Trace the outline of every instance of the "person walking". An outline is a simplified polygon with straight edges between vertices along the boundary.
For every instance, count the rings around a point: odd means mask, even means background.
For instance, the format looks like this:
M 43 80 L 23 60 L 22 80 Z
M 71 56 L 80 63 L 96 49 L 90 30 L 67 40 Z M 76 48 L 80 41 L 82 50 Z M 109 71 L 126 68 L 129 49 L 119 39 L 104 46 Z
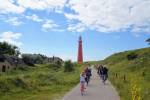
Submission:
M 91 78 L 92 74 L 92 67 L 90 65 L 88 68 L 88 74 Z
M 101 65 L 99 65 L 98 70 L 98 75 L 101 77 L 99 78 L 103 80 L 104 75 L 103 72 L 104 74 L 103 70 L 103 66 Z
M 105 85 L 105 82 L 108 78 L 108 70 L 105 65 L 103 68 L 103 82 Z
M 88 67 L 85 68 L 85 73 L 86 77 L 85 80 L 87 84 L 88 87 L 88 85 L 90 80 L 91 74 L 92 76 L 91 69 Z
M 82 72 L 80 76 L 80 87 L 81 95 L 83 96 L 86 88 L 85 87 L 85 81 L 86 83 L 85 79 L 86 75 L 85 77 L 85 72 Z

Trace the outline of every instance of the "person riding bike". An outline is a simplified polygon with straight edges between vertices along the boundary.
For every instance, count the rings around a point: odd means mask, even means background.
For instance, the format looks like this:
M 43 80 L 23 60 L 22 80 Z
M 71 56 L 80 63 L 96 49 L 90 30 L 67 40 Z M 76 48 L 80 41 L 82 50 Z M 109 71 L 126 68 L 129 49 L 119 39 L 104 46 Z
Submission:
M 85 79 L 86 75 L 85 77 L 85 72 L 82 72 L 80 76 L 80 87 L 81 95 L 83 96 L 86 88 L 85 87 L 85 81 L 86 83 Z

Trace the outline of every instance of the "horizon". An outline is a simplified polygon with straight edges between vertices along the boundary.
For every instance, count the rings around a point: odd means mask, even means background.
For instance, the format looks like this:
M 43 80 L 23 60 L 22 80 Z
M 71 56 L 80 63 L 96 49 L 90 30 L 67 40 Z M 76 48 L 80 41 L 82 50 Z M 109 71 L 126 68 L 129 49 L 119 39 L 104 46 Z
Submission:
M 78 42 L 79 36 L 82 36 L 83 44 L 83 58 L 84 62 L 89 61 L 97 61 L 102 60 L 111 55 L 115 53 L 136 49 L 148 47 L 148 44 L 144 41 L 150 37 L 150 6 L 150 1 L 136 0 L 131 1 L 129 0 L 125 1 L 119 0 L 118 1 L 114 0 L 107 2 L 104 0 L 92 0 L 94 1 L 86 0 L 79 0 L 81 1 L 73 0 L 50 0 L 52 1 L 44 0 L 43 1 L 37 0 L 0 0 L 0 42 L 6 41 L 11 44 L 18 46 L 20 49 L 21 53 L 43 54 L 49 57 L 56 56 L 61 58 L 64 60 L 68 60 L 77 61 Z

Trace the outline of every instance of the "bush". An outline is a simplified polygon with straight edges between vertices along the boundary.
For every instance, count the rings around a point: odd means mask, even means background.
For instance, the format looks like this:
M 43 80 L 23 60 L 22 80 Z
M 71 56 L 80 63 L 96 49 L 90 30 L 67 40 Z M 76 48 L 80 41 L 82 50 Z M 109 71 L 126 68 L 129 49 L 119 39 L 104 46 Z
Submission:
M 64 71 L 66 72 L 70 72 L 74 70 L 74 66 L 72 62 L 71 61 L 70 59 L 69 61 L 65 61 L 64 66 Z
M 57 70 L 61 68 L 61 65 L 60 65 L 56 63 L 51 63 L 46 66 L 51 69 L 58 71 Z
M 37 77 L 40 81 L 37 83 L 41 86 L 52 85 L 56 83 L 57 79 L 54 74 L 49 74 L 39 73 L 41 74 L 37 75 Z
M 25 67 L 18 67 L 17 69 L 21 71 L 28 71 L 28 66 L 23 66 Z
M 27 89 L 28 88 L 28 84 L 26 83 L 24 79 L 18 77 L 14 79 L 13 82 L 15 86 L 20 87 L 23 89 Z
M 134 53 L 131 53 L 127 55 L 127 59 L 129 60 L 133 60 L 137 58 L 138 56 L 138 55 Z
M 58 66 L 62 66 L 62 62 L 58 60 L 56 63 Z
M 32 58 L 28 55 L 24 55 L 26 54 L 22 55 L 22 59 L 26 65 L 30 66 L 34 66 L 34 62 Z
M 10 88 L 6 82 L 1 82 L 0 80 L 0 93 L 6 93 L 10 91 Z

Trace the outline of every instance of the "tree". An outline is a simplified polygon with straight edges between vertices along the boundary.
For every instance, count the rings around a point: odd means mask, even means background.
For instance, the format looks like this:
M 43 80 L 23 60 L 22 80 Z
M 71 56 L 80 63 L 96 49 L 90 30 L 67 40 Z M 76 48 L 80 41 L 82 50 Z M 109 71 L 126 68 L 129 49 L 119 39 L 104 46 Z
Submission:
M 17 46 L 12 45 L 7 43 L 8 42 L 0 42 L 0 55 L 4 55 L 4 54 L 17 56 L 21 53 L 20 52 Z
M 48 58 L 45 56 L 41 54 L 22 54 L 22 58 L 24 62 L 28 65 L 32 65 L 31 66 L 35 64 L 41 64 L 45 63 Z
M 70 72 L 74 70 L 74 66 L 72 62 L 70 61 L 72 60 L 67 60 L 69 61 L 65 61 L 64 66 L 64 71 L 66 72 Z
M 22 59 L 24 62 L 26 64 L 30 66 L 34 66 L 34 61 L 30 54 L 22 54 Z
M 150 44 L 150 38 L 149 38 L 145 41 L 148 42 L 149 46 Z

